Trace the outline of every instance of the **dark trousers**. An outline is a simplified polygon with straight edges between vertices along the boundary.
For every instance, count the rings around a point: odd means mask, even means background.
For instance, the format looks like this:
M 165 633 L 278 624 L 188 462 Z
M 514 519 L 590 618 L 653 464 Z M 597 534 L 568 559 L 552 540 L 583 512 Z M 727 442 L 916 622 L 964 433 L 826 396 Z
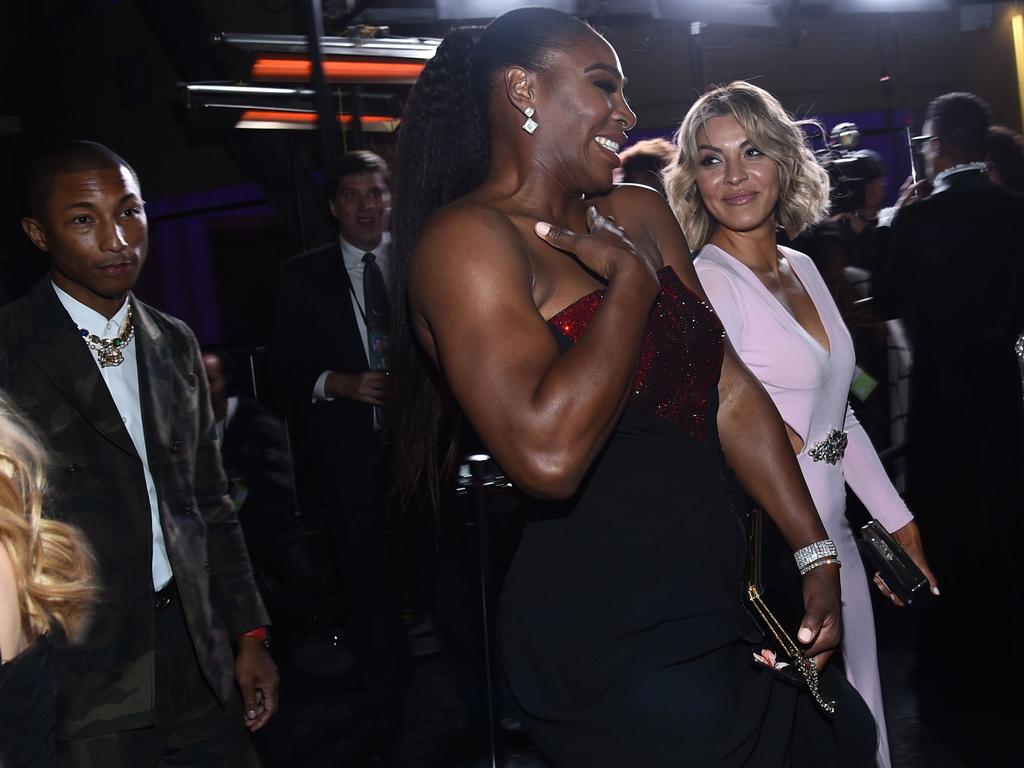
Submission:
M 343 589 L 345 622 L 352 651 L 360 670 L 371 710 L 388 718 L 400 704 L 411 679 L 411 668 L 404 626 L 401 621 L 402 603 L 397 576 L 392 543 L 383 511 L 379 509 L 362 509 L 355 513 L 349 507 L 344 518 L 333 521 L 331 528 L 335 558 Z
M 235 691 L 227 707 L 222 706 L 202 675 L 177 592 L 173 583 L 158 594 L 155 608 L 155 724 L 148 727 L 57 743 L 58 765 L 62 768 L 135 768 L 193 766 L 258 766 L 244 726 L 240 696 Z

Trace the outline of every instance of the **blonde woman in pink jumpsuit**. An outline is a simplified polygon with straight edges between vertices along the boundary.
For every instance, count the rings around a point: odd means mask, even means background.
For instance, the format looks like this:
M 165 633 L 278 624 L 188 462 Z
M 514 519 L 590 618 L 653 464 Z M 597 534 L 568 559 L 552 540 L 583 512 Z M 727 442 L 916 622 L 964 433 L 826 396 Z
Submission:
M 701 249 L 694 266 L 737 354 L 767 390 L 784 420 L 805 481 L 841 561 L 842 606 L 845 631 L 841 649 L 848 679 L 867 702 L 878 727 L 877 765 L 888 768 L 890 763 L 878 669 L 873 615 L 867 579 L 845 512 L 846 484 L 852 488 L 868 510 L 895 536 L 936 585 L 923 555 L 916 523 L 887 476 L 868 437 L 847 405 L 855 365 L 852 341 L 833 300 L 812 261 L 805 254 L 776 245 L 776 229 L 781 226 L 793 237 L 825 214 L 828 203 L 828 180 L 805 145 L 800 127 L 790 119 L 775 98 L 758 87 L 739 82 L 706 93 L 689 112 L 677 133 L 678 161 L 666 174 L 666 190 L 691 246 Z

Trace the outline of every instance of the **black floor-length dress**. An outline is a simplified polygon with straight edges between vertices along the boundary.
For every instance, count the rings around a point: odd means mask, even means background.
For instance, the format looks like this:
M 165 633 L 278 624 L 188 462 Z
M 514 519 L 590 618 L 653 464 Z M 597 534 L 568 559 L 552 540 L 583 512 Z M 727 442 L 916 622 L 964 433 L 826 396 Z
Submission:
M 501 617 L 505 669 L 529 732 L 556 768 L 680 768 L 684 766 L 872 766 L 875 727 L 861 699 L 836 675 L 828 674 L 829 695 L 839 699 L 840 713 L 832 722 L 818 714 L 808 696 L 754 665 L 749 639 L 757 633 L 743 603 L 741 583 L 745 550 L 743 530 L 730 497 L 716 428 L 717 386 L 723 355 L 723 330 L 709 305 L 687 289 L 670 267 L 660 271 L 661 293 L 651 314 L 627 410 L 576 496 L 565 502 L 536 502 L 503 591 Z M 597 290 L 560 312 L 549 323 L 563 351 L 581 336 L 604 293 Z

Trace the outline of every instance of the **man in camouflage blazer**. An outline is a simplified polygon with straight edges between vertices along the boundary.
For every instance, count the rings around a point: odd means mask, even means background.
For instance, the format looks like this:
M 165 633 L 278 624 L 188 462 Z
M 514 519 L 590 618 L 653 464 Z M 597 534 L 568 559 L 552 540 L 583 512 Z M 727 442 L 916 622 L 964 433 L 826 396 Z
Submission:
M 223 765 L 221 752 L 242 729 L 243 717 L 252 730 L 264 724 L 276 706 L 277 674 L 257 630 L 270 623 L 254 582 L 240 527 L 227 496 L 204 369 L 195 337 L 185 324 L 138 301 L 130 292 L 146 254 L 146 222 L 136 175 L 124 161 L 101 145 L 73 141 L 38 161 L 30 179 L 33 215 L 25 220 L 26 233 L 51 258 L 51 273 L 24 298 L 0 310 L 0 386 L 8 391 L 40 429 L 53 454 L 54 514 L 79 527 L 93 550 L 101 587 L 92 622 L 82 643 L 58 648 L 58 751 L 64 765 L 153 765 L 172 750 L 189 765 Z M 123 346 L 134 345 L 145 451 L 173 585 L 156 593 L 152 574 L 155 543 L 150 493 L 138 447 L 128 430 L 123 404 L 115 398 L 57 287 L 107 317 L 127 299 L 135 334 Z M 244 715 L 235 688 L 236 676 L 246 702 Z

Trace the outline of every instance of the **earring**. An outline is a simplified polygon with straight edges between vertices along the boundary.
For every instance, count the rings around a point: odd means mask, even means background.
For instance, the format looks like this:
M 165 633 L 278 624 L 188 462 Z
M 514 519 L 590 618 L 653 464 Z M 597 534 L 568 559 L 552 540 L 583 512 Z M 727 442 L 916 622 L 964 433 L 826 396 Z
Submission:
M 523 112 L 527 119 L 526 120 L 521 127 L 526 132 L 531 135 L 535 132 L 539 125 L 536 121 L 532 119 L 535 112 L 534 108 L 528 106 Z

